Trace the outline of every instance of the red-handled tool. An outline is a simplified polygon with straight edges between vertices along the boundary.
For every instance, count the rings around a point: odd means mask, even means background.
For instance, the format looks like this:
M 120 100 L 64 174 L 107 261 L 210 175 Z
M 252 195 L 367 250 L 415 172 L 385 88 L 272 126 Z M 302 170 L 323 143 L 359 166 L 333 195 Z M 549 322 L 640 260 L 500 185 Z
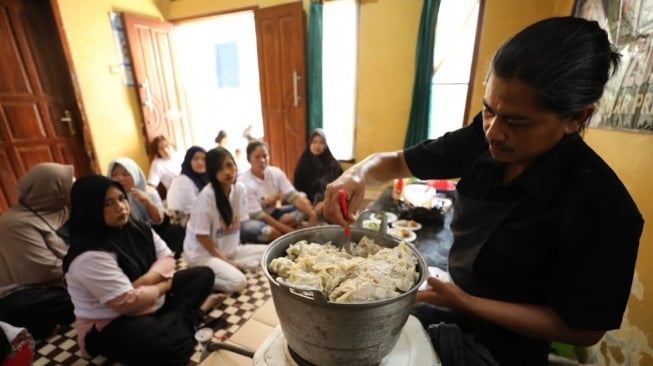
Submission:
M 348 210 L 346 196 L 346 191 L 345 193 L 344 189 L 340 189 L 338 192 L 340 207 L 341 207 L 341 211 L 346 221 L 349 217 Z M 351 231 L 348 225 L 346 228 L 345 226 L 345 234 L 349 239 L 351 236 Z

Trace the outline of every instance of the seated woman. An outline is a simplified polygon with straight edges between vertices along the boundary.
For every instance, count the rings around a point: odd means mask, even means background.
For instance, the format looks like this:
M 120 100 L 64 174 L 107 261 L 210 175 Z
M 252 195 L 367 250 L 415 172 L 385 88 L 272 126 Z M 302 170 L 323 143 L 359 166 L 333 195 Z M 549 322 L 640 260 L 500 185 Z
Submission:
M 187 227 L 184 243 L 184 257 L 189 266 L 209 266 L 215 274 L 214 289 L 227 293 L 242 291 L 246 285 L 246 277 L 242 272 L 258 265 L 261 257 L 267 247 L 259 244 L 240 244 L 240 222 L 248 218 L 246 188 L 242 183 L 236 182 L 237 168 L 233 157 L 228 150 L 219 147 L 209 151 L 206 156 L 206 162 L 207 174 L 210 182 L 201 192 L 193 207 Z
M 43 339 L 53 334 L 60 325 L 68 325 L 74 320 L 73 305 L 64 286 L 64 275 L 61 267 L 62 259 L 68 250 L 68 246 L 57 233 L 68 218 L 69 194 L 74 179 L 73 166 L 54 163 L 41 163 L 31 168 L 18 182 L 19 203 L 13 206 L 0 217 L 0 320 L 19 327 L 25 327 L 36 339 Z
M 212 301 L 210 295 L 214 277 L 210 268 L 198 267 L 175 272 L 175 263 L 171 251 L 149 225 L 131 218 L 127 192 L 119 183 L 99 175 L 88 175 L 76 181 L 71 189 L 70 248 L 63 263 L 68 289 L 75 309 L 78 343 L 84 355 L 103 355 L 114 361 L 130 365 L 186 365 L 195 348 L 194 329 L 203 318 L 202 305 Z
M 241 175 L 241 180 L 247 188 L 248 200 L 248 211 L 251 219 L 242 223 L 241 239 L 246 242 L 269 242 L 281 235 L 296 230 L 306 217 L 310 227 L 318 224 L 317 215 L 310 202 L 303 193 L 297 192 L 283 171 L 277 167 L 269 166 L 269 157 L 267 145 L 259 139 L 249 143 L 247 147 L 247 158 L 251 167 Z M 281 207 L 281 201 L 291 203 Z
M 205 159 L 206 151 L 202 148 L 198 146 L 193 146 L 187 150 L 183 163 L 181 165 L 181 174 L 173 179 L 167 194 L 167 206 L 171 224 L 179 225 L 185 227 L 193 205 L 201 190 L 208 182 L 206 171 Z
M 150 165 L 149 176 L 148 174 L 147 184 L 156 189 L 160 183 L 168 190 L 173 179 L 173 178 L 179 175 L 181 162 L 176 152 L 165 136 L 159 135 L 152 141 L 150 150 L 153 152 L 154 157 Z
M 127 157 L 120 157 L 109 162 L 108 177 L 118 182 L 123 186 L 127 193 L 127 197 L 131 207 L 131 217 L 135 219 L 151 224 L 153 228 L 157 233 L 175 253 L 178 258 L 181 253 L 184 235 L 184 227 L 170 224 L 169 216 L 166 215 L 161 198 L 156 190 L 146 185 L 144 174 L 142 170 L 135 161 Z
M 156 225 L 161 224 L 164 220 L 165 216 L 163 203 L 157 191 L 147 187 L 144 174 L 142 170 L 135 161 L 127 157 L 120 157 L 111 161 L 108 167 L 107 176 L 113 180 L 119 182 L 124 188 L 127 193 L 127 197 L 131 208 L 131 216 L 135 219 Z
M 321 128 L 316 128 L 310 135 L 308 140 L 309 144 L 304 151 L 299 160 L 294 175 L 294 187 L 299 191 L 306 193 L 309 200 L 314 205 L 316 212 L 320 213 L 324 196 L 326 185 L 334 180 L 342 174 L 343 170 L 340 164 L 333 156 L 327 144 L 325 134 Z

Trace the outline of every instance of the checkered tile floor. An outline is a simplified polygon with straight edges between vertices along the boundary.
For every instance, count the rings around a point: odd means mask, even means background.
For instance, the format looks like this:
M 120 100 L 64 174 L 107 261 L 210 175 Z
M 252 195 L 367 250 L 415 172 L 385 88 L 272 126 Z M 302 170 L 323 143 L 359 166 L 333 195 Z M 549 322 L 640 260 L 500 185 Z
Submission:
M 225 340 L 232 336 L 239 328 L 249 320 L 253 313 L 271 297 L 269 284 L 262 270 L 247 273 L 248 287 L 241 293 L 233 294 L 224 300 L 223 303 L 207 314 L 206 323 L 215 319 L 222 318 L 214 327 L 215 333 L 213 337 L 217 341 Z M 119 365 L 121 364 L 112 362 L 101 356 L 89 360 L 82 358 L 76 341 L 77 335 L 75 330 L 71 325 L 57 335 L 36 344 L 36 352 L 32 366 L 71 365 L 75 366 L 90 365 Z M 195 353 L 189 361 L 188 366 L 197 366 L 201 355 L 199 344 Z M 180 268 L 186 267 L 183 263 L 178 263 Z

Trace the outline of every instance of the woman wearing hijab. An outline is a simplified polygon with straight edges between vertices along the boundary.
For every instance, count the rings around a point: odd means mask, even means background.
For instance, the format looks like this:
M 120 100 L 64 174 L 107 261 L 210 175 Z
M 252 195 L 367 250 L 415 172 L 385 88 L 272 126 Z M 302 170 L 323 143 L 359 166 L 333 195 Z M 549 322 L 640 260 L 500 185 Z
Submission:
M 185 227 L 193 205 L 200 192 L 208 182 L 208 178 L 206 174 L 206 165 L 205 163 L 206 151 L 202 148 L 198 146 L 193 146 L 187 150 L 183 163 L 181 165 L 181 174 L 173 179 L 167 194 L 167 205 L 171 223 Z
M 72 304 L 64 286 L 61 264 L 68 247 L 56 231 L 61 228 L 68 218 L 69 194 L 74 179 L 73 166 L 54 163 L 41 163 L 31 168 L 18 183 L 19 203 L 12 207 L 0 217 L 0 320 L 5 321 L 15 326 L 25 327 L 37 339 L 45 338 L 52 334 L 59 325 L 70 324 L 74 319 Z
M 182 226 L 171 224 L 170 218 L 166 213 L 161 199 L 157 191 L 146 184 L 144 173 L 134 160 L 126 157 L 120 157 L 110 162 L 108 170 L 108 176 L 122 185 L 128 193 L 127 196 L 131 209 L 131 216 L 135 219 L 151 224 L 153 228 L 174 252 L 177 258 L 181 254 L 185 232 Z
M 71 189 L 70 248 L 63 263 L 68 289 L 75 309 L 78 344 L 85 355 L 103 355 L 114 361 L 130 365 L 186 365 L 194 351 L 194 328 L 202 318 L 202 305 L 209 295 L 213 284 L 213 272 L 207 267 L 198 267 L 175 272 L 175 262 L 171 252 L 158 235 L 146 224 L 131 218 L 127 192 L 120 183 L 98 175 L 88 175 L 77 180 Z
M 324 198 L 324 194 L 327 184 L 333 181 L 343 173 L 341 165 L 333 156 L 327 144 L 325 134 L 321 128 L 316 128 L 310 135 L 308 141 L 308 145 L 299 159 L 294 175 L 294 185 L 297 190 L 305 193 L 310 201 L 317 207 Z
M 136 219 L 155 225 L 161 224 L 165 219 L 163 203 L 157 191 L 153 189 L 148 189 L 144 173 L 135 161 L 127 157 L 120 157 L 110 161 L 108 169 L 107 176 L 112 179 L 120 183 L 126 191 L 128 200 L 131 207 L 131 216 Z

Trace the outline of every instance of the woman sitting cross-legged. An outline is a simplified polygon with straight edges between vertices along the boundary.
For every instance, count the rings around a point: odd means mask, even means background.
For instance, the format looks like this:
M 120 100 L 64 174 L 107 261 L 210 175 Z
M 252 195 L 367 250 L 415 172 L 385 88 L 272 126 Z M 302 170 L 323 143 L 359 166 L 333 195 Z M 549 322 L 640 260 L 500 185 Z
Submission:
M 248 210 L 251 218 L 242 224 L 242 239 L 246 242 L 269 242 L 284 234 L 291 232 L 299 228 L 303 221 L 307 220 L 310 227 L 318 224 L 317 215 L 311 203 L 304 193 L 298 192 L 281 169 L 277 167 L 269 165 L 269 158 L 268 147 L 263 141 L 255 140 L 247 145 L 247 158 L 251 167 L 241 175 L 241 181 L 246 185 L 248 196 Z M 289 204 L 281 205 L 282 201 Z
M 248 218 L 245 187 L 242 183 L 236 182 L 237 168 L 232 155 L 228 150 L 219 147 L 209 151 L 206 156 L 206 167 L 210 184 L 203 188 L 195 202 L 186 230 L 186 236 L 184 242 L 184 257 L 189 266 L 207 266 L 213 269 L 215 276 L 214 288 L 225 293 L 238 292 L 242 291 L 246 285 L 246 278 L 242 271 L 258 266 L 261 257 L 267 246 L 258 244 L 240 244 L 240 222 Z
M 194 328 L 203 318 L 202 310 L 209 310 L 215 295 L 210 295 L 214 277 L 210 268 L 200 267 L 175 272 L 175 262 L 171 251 L 149 225 L 131 218 L 126 190 L 119 183 L 98 175 L 88 175 L 76 181 L 71 189 L 70 247 L 63 263 L 68 288 L 74 307 L 79 346 L 85 355 L 103 355 L 114 361 L 129 365 L 186 365 L 195 348 Z

